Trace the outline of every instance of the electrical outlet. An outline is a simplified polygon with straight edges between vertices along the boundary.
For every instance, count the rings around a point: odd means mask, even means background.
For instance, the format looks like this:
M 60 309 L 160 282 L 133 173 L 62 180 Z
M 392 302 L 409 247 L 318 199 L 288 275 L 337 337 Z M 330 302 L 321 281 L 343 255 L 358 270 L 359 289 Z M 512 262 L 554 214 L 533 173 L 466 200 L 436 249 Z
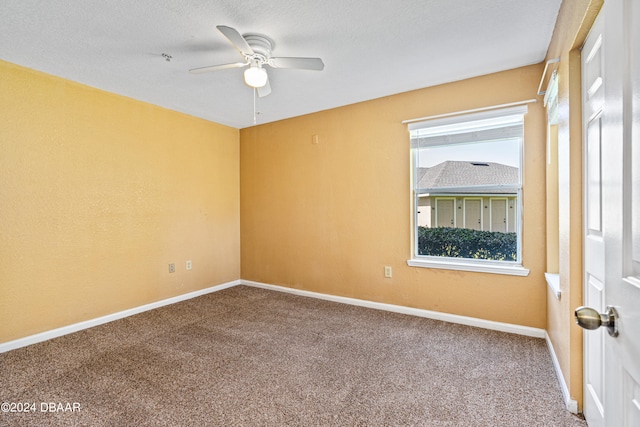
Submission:
M 192 268 L 192 262 L 191 260 L 187 260 L 186 263 L 186 270 L 191 270 Z
M 169 273 L 174 273 L 175 271 L 175 265 L 174 263 L 170 263 L 169 266 Z
M 384 269 L 384 274 L 385 278 L 391 278 L 392 276 L 392 267 L 390 266 L 385 266 Z

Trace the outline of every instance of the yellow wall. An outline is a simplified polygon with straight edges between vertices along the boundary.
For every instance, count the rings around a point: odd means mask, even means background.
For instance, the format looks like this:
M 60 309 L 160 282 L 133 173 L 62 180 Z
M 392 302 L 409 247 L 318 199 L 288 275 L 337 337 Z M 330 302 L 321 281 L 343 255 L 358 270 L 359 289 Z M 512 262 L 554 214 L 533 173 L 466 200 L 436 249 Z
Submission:
M 582 155 L 581 78 L 580 49 L 602 4 L 602 0 L 576 0 L 562 4 L 546 60 L 560 56 L 561 61 L 558 65 L 558 89 L 559 113 L 558 136 L 558 186 L 559 268 L 562 296 L 559 301 L 549 290 L 547 298 L 548 313 L 547 330 L 571 396 L 582 407 L 583 384 L 582 347 L 582 330 L 574 324 L 573 313 L 576 307 L 582 305 Z
M 0 61 L 0 343 L 237 279 L 240 275 L 239 206 L 239 131 L 234 129 L 91 88 Z M 168 274 L 169 262 L 176 262 L 176 273 Z M 193 270 L 185 271 L 185 260 L 193 260 Z
M 542 72 L 541 64 L 392 96 L 241 130 L 241 262 L 243 279 L 307 290 L 437 311 L 540 328 L 546 327 L 545 240 L 545 121 L 542 103 L 530 104 L 525 120 L 523 257 L 525 267 L 531 269 L 529 277 L 522 277 L 409 267 L 406 262 L 411 256 L 411 208 L 409 134 L 403 120 L 531 99 L 535 97 Z M 385 265 L 393 267 L 393 279 L 384 278 Z

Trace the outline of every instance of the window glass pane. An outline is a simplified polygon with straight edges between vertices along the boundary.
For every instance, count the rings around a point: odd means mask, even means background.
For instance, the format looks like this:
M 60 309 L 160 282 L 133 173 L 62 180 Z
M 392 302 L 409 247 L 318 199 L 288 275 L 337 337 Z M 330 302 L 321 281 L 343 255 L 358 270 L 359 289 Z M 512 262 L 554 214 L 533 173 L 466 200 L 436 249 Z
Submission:
M 416 185 L 416 190 L 441 188 L 446 189 L 450 187 L 495 186 L 497 188 L 505 186 L 519 188 L 521 183 L 520 174 L 520 139 L 515 139 L 504 140 L 451 145 L 451 144 L 415 149 Z
M 522 115 L 515 121 L 511 115 L 507 120 L 494 119 L 491 123 L 485 121 L 477 126 L 470 122 L 412 130 L 416 232 L 416 255 L 498 261 L 519 261 L 520 206 L 522 181 L 521 177 Z
M 519 139 L 504 140 L 452 145 L 441 145 L 427 148 L 417 149 L 419 160 L 418 167 L 431 167 L 448 160 L 455 160 L 475 162 L 496 162 L 518 168 L 520 165 L 520 148 Z

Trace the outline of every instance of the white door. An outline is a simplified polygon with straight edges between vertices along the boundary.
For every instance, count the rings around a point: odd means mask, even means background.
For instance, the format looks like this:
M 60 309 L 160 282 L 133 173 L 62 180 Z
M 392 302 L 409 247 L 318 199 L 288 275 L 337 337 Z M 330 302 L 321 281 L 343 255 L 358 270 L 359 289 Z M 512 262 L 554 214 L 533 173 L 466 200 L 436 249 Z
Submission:
M 482 230 L 482 199 L 478 199 L 464 198 L 464 228 L 478 230 Z
M 490 231 L 506 233 L 508 228 L 507 223 L 507 198 L 490 198 Z
M 583 110 L 585 126 L 585 285 L 584 302 L 601 313 L 607 305 L 613 307 L 619 316 L 615 321 L 618 337 L 611 336 L 605 328 L 585 332 L 585 389 L 584 410 L 589 426 L 640 426 L 640 27 L 640 3 L 636 0 L 607 0 L 583 50 Z M 601 82 L 596 82 L 590 71 L 596 66 L 591 64 L 599 54 L 601 63 Z M 598 92 L 602 93 L 604 99 L 598 100 Z
M 455 227 L 455 199 L 436 198 L 436 211 L 435 209 L 436 215 L 436 227 Z

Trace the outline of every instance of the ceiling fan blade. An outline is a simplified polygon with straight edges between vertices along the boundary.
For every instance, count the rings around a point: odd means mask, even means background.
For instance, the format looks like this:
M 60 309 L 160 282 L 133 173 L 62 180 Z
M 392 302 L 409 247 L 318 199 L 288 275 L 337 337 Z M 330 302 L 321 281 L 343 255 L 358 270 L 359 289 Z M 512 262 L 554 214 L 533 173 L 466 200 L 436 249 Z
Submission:
M 257 88 L 258 97 L 262 98 L 270 94 L 271 93 L 271 89 L 270 84 L 268 79 L 266 83 L 263 87 L 261 87 Z
M 300 69 L 315 70 L 320 71 L 324 69 L 324 65 L 323 61 L 319 58 L 286 57 L 271 57 L 268 64 L 275 68 L 291 68 Z
M 202 67 L 191 69 L 188 71 L 193 74 L 197 74 L 215 71 L 234 68 L 241 68 L 250 64 L 247 62 L 245 63 L 236 63 L 224 64 L 212 66 Z
M 236 30 L 234 28 L 222 25 L 219 25 L 216 27 L 231 43 L 243 56 L 246 54 L 254 54 L 253 50 L 242 35 Z

